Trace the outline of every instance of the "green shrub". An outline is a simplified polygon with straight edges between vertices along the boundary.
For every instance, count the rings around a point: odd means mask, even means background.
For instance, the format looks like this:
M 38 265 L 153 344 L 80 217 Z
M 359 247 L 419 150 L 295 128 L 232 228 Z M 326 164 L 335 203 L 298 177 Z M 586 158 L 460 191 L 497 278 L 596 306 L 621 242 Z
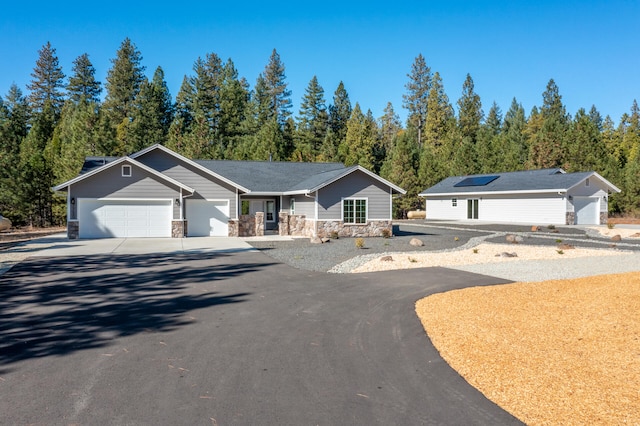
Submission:
M 561 250 L 556 250 L 558 254 L 562 255 L 563 253 L 564 255 L 564 251 L 560 249 Z
M 365 245 L 365 240 L 362 238 L 356 238 L 355 241 L 355 246 L 360 249 L 364 247 Z
M 550 230 L 554 230 L 555 229 L 555 225 L 551 224 L 546 227 Z
M 381 233 L 383 238 L 390 238 L 392 236 L 391 232 L 388 228 L 384 228 Z
M 613 229 L 615 228 L 615 224 L 610 222 L 607 223 L 607 228 L 609 229 Z
M 415 263 L 418 261 L 414 258 L 410 257 L 408 259 L 411 263 Z
M 479 250 L 478 248 L 474 248 L 473 251 L 474 254 L 478 254 Z

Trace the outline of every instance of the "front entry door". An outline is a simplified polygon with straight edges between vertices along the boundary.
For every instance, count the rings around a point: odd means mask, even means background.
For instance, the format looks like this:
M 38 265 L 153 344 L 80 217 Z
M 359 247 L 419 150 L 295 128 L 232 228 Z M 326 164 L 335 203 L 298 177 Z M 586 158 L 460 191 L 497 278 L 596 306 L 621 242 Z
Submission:
M 467 200 L 467 218 L 470 219 L 478 219 L 479 205 L 479 200 L 477 199 L 471 199 Z

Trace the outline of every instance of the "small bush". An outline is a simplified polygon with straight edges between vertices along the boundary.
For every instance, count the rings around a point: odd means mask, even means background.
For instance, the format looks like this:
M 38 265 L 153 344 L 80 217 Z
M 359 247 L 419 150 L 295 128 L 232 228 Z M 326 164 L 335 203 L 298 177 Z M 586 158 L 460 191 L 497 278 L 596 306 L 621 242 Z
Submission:
M 414 263 L 415 263 L 418 261 L 414 258 L 410 257 L 408 258 L 409 262 Z
M 479 250 L 478 248 L 474 248 L 473 251 L 474 254 L 478 254 Z
M 455 236 L 457 237 L 454 237 L 454 241 L 459 241 L 459 237 Z
M 365 244 L 365 240 L 362 238 L 356 238 L 355 240 L 355 244 L 356 248 L 360 248 L 359 249 L 363 248 Z
M 562 243 L 562 241 L 563 240 L 559 239 L 554 240 L 557 242 L 555 243 Z
M 391 236 L 391 232 L 388 228 L 384 228 L 381 233 L 382 233 L 383 238 L 390 238 Z
M 562 255 L 563 253 L 564 255 L 564 251 L 560 249 L 558 250 L 556 250 L 558 254 Z
M 609 229 L 613 229 L 615 228 L 615 224 L 610 222 L 607 223 L 607 228 Z
M 555 229 L 555 225 L 551 224 L 546 227 L 550 230 L 554 230 Z
M 333 239 L 339 239 L 339 235 L 337 231 L 332 231 L 330 234 L 330 238 Z

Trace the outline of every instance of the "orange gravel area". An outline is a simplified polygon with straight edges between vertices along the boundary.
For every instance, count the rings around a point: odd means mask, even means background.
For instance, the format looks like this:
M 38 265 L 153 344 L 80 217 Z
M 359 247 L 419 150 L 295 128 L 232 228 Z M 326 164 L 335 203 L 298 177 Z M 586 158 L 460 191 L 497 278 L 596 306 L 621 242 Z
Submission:
M 443 358 L 471 384 L 491 400 L 529 425 L 640 424 L 640 272 L 573 279 L 472 288 L 432 295 L 416 303 L 416 310 L 427 333 Z

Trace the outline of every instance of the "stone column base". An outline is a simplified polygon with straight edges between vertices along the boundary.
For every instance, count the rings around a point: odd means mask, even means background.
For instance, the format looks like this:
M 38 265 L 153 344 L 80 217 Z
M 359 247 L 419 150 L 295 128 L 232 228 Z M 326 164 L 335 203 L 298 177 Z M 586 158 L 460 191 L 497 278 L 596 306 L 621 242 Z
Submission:
M 172 223 L 171 237 L 174 238 L 182 238 L 189 234 L 187 234 L 187 221 L 185 220 L 173 220 Z
M 575 223 L 575 212 L 566 212 L 566 225 L 574 225 Z
M 79 221 L 75 220 L 76 221 L 68 221 L 67 226 L 67 235 L 68 239 L 78 239 L 79 237 Z

